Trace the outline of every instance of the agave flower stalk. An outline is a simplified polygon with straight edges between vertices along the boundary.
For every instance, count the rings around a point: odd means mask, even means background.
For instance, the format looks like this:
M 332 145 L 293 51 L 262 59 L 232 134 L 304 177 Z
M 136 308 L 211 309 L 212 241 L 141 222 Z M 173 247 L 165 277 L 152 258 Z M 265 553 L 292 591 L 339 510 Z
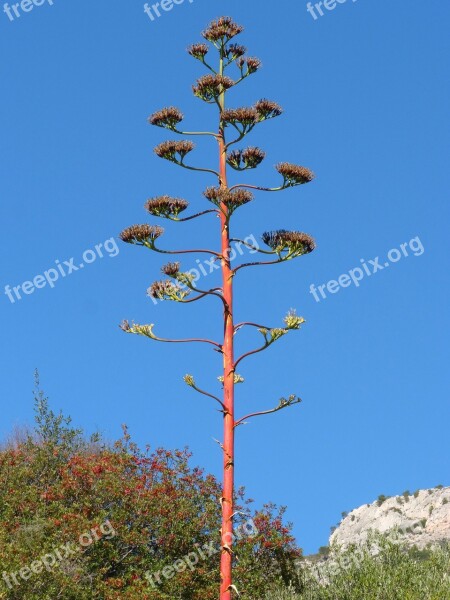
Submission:
M 283 182 L 275 187 L 260 186 L 244 183 L 229 185 L 229 169 L 239 172 L 257 168 L 267 156 L 262 149 L 252 146 L 241 149 L 231 149 L 251 133 L 255 127 L 282 114 L 282 109 L 276 102 L 263 98 L 250 107 L 227 108 L 227 93 L 234 90 L 238 84 L 258 71 L 261 65 L 259 59 L 246 56 L 246 48 L 231 41 L 244 30 L 229 17 L 221 17 L 211 23 L 202 34 L 207 43 L 198 43 L 188 47 L 188 53 L 203 64 L 209 70 L 193 86 L 194 95 L 218 109 L 217 132 L 183 132 L 180 127 L 185 115 L 177 108 L 170 106 L 154 113 L 149 119 L 150 124 L 183 136 L 211 136 L 217 143 L 218 155 L 217 168 L 184 164 L 186 156 L 194 154 L 194 144 L 188 140 L 162 142 L 155 149 L 156 155 L 181 167 L 201 172 L 216 178 L 215 186 L 208 187 L 203 194 L 213 207 L 186 217 L 179 217 L 190 205 L 186 200 L 166 195 L 150 198 L 144 207 L 152 217 L 181 222 L 212 214 L 219 216 L 220 236 L 217 250 L 201 249 L 169 250 L 160 248 L 159 241 L 165 230 L 153 224 L 134 225 L 121 232 L 121 239 L 126 243 L 143 246 L 153 251 L 165 254 L 207 253 L 221 264 L 222 286 L 204 290 L 198 289 L 191 274 L 182 272 L 179 262 L 169 262 L 161 270 L 169 279 L 154 282 L 147 290 L 151 297 L 186 304 L 210 297 L 216 297 L 221 300 L 224 335 L 220 341 L 199 338 L 169 339 L 158 337 L 153 331 L 154 325 L 141 325 L 124 321 L 120 327 L 126 332 L 144 336 L 154 341 L 176 343 L 207 343 L 223 356 L 223 374 L 218 377 L 223 389 L 222 398 L 197 386 L 192 375 L 185 375 L 184 380 L 193 390 L 219 404 L 223 419 L 223 440 L 219 442 L 223 455 L 223 490 L 220 502 L 222 514 L 219 600 L 230 600 L 240 592 L 233 580 L 234 546 L 233 526 L 235 487 L 235 429 L 255 417 L 272 414 L 301 402 L 297 395 L 284 396 L 274 408 L 249 413 L 242 417 L 236 417 L 235 398 L 235 385 L 244 383 L 244 378 L 235 370 L 246 358 L 264 351 L 291 331 L 300 329 L 305 321 L 292 310 L 285 316 L 283 327 L 272 327 L 248 321 L 235 324 L 233 283 L 237 273 L 248 267 L 270 265 L 287 261 L 311 253 L 315 248 L 315 242 L 309 235 L 300 231 L 275 230 L 263 233 L 262 238 L 268 249 L 263 249 L 230 236 L 232 213 L 253 201 L 254 195 L 250 190 L 274 192 L 302 185 L 313 180 L 314 175 L 308 168 L 287 162 L 278 163 L 275 167 Z M 262 344 L 236 358 L 234 342 L 237 334 L 244 327 L 254 328 L 263 338 Z M 270 259 L 239 264 L 233 268 L 231 264 L 231 244 L 235 240 Z M 211 45 L 218 55 L 216 64 L 209 57 Z M 233 64 L 236 70 L 234 78 L 230 75 Z

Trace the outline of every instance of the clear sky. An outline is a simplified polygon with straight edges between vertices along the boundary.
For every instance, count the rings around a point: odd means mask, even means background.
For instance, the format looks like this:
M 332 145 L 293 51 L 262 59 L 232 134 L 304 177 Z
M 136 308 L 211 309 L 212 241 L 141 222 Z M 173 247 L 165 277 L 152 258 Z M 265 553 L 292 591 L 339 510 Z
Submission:
M 216 112 L 191 95 L 190 86 L 203 72 L 200 64 L 184 52 L 188 44 L 200 40 L 199 31 L 213 18 L 226 12 L 247 27 L 241 42 L 264 61 L 262 70 L 228 96 L 233 107 L 265 97 L 278 101 L 285 109 L 283 117 L 261 125 L 249 141 L 267 150 L 266 164 L 243 179 L 271 186 L 280 182 L 272 166 L 282 159 L 308 166 L 318 174 L 315 182 L 280 194 L 262 194 L 237 214 L 233 234 L 244 237 L 279 228 L 296 228 L 317 238 L 317 251 L 296 261 L 264 269 L 244 270 L 237 279 L 236 318 L 278 325 L 292 306 L 308 323 L 241 367 L 246 383 L 237 390 L 241 413 L 273 406 L 281 396 L 296 392 L 304 404 L 270 418 L 255 420 L 238 432 L 237 479 L 259 503 L 270 500 L 287 506 L 299 543 L 309 553 L 327 542 L 330 526 L 339 521 L 341 512 L 386 495 L 449 483 L 448 273 L 449 37 L 450 4 L 444 2 L 351 0 L 310 15 L 303 0 L 281 2 L 186 0 L 152 21 L 139 0 L 55 0 L 16 15 L 0 12 L 1 85 L 0 114 L 1 269 L 0 274 L 2 435 L 32 419 L 33 370 L 37 367 L 54 409 L 62 409 L 89 431 L 99 429 L 110 439 L 120 436 L 120 423 L 128 424 L 138 443 L 192 448 L 197 463 L 220 475 L 221 454 L 212 440 L 221 436 L 221 419 L 214 406 L 185 386 L 181 376 L 191 372 L 202 387 L 219 392 L 220 357 L 208 347 L 164 345 L 122 333 L 116 325 L 124 318 L 155 324 L 160 336 L 221 336 L 220 305 L 212 299 L 195 305 L 153 304 L 144 291 L 158 275 L 163 258 L 148 251 L 111 241 L 124 227 L 147 220 L 142 206 L 148 197 L 166 193 L 188 199 L 198 210 L 209 207 L 200 192 L 214 182 L 208 174 L 189 173 L 153 155 L 154 145 L 173 136 L 145 124 L 148 114 L 168 104 L 181 107 L 188 128 L 215 127 Z M 215 247 L 219 227 L 212 217 L 187 224 L 168 224 L 163 243 L 165 248 Z M 52 287 L 41 278 L 12 302 L 4 292 L 59 266 L 64 270 Z M 197 141 L 196 165 L 215 166 L 215 147 L 209 139 Z M 242 336 L 238 348 L 245 351 L 260 342 L 258 337 Z M 79 265 L 86 250 L 84 268 L 68 273 L 70 264 Z M 103 259 L 89 251 L 103 242 Z M 185 268 L 196 267 L 194 256 L 182 262 Z M 215 274 L 201 281 L 213 286 Z M 309 290 L 314 283 L 319 303 Z

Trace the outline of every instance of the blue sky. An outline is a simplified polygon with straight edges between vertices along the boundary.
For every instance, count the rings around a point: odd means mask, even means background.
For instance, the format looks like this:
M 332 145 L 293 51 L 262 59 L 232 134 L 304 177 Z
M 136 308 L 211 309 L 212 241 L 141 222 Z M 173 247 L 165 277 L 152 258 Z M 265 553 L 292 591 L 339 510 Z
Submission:
M 275 267 L 242 271 L 236 286 L 236 318 L 278 326 L 288 309 L 295 306 L 307 324 L 240 368 L 247 382 L 237 391 L 242 413 L 273 406 L 280 397 L 294 392 L 303 398 L 303 405 L 242 427 L 238 435 L 237 479 L 259 503 L 269 500 L 288 505 L 299 543 L 309 553 L 327 542 L 330 528 L 342 513 L 379 496 L 449 483 L 448 320 L 448 107 L 449 7 L 446 3 L 347 1 L 314 20 L 302 0 L 268 4 L 262 11 L 260 2 L 188 0 L 151 22 L 140 0 L 102 2 L 53 0 L 11 21 L 0 12 L 1 80 L 1 235 L 2 403 L 1 435 L 32 419 L 33 369 L 40 369 L 42 384 L 56 409 L 61 408 L 89 431 L 100 429 L 110 440 L 120 435 L 120 423 L 127 423 L 138 442 L 171 447 L 191 446 L 197 462 L 218 475 L 222 457 L 212 439 L 221 436 L 221 420 L 213 405 L 184 386 L 182 375 L 192 372 L 200 385 L 219 392 L 220 357 L 206 346 L 162 345 L 122 333 L 116 325 L 124 318 L 155 324 L 161 336 L 220 336 L 220 305 L 212 299 L 195 305 L 154 304 L 144 295 L 164 260 L 150 252 L 111 241 L 93 263 L 12 302 L 3 291 L 36 277 L 74 257 L 77 266 L 84 252 L 116 236 L 125 226 L 147 220 L 142 206 L 148 197 L 166 193 L 188 199 L 194 209 L 208 208 L 200 192 L 214 182 L 207 174 L 191 174 L 153 156 L 152 147 L 171 136 L 146 124 L 148 114 L 168 104 L 182 108 L 187 127 L 215 127 L 216 111 L 191 95 L 190 86 L 203 72 L 200 64 L 183 52 L 189 43 L 200 40 L 199 31 L 213 18 L 226 12 L 247 27 L 241 41 L 263 61 L 264 69 L 228 95 L 231 106 L 240 106 L 268 96 L 286 109 L 283 117 L 261 125 L 248 141 L 268 151 L 265 164 L 245 180 L 270 185 L 279 183 L 272 166 L 281 160 L 303 164 L 317 172 L 316 182 L 279 194 L 262 194 L 237 213 L 233 234 L 243 237 L 278 228 L 295 228 L 315 236 L 319 248 L 312 255 Z M 213 217 L 186 224 L 167 224 L 164 247 L 215 247 L 218 229 Z M 376 258 L 386 267 L 344 287 L 316 301 L 309 288 L 329 283 Z M 215 166 L 215 149 L 211 140 L 197 140 L 196 164 Z M 251 349 L 259 339 L 243 335 L 238 349 Z M 194 257 L 183 261 L 184 268 L 196 267 Z M 415 241 L 399 259 L 401 245 Z

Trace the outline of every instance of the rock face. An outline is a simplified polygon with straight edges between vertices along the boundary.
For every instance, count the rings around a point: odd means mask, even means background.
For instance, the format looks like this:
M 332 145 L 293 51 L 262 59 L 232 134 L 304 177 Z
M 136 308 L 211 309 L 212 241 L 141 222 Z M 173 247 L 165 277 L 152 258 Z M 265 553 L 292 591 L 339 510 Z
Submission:
M 431 489 L 418 491 L 413 494 L 406 492 L 402 495 L 388 498 L 380 496 L 378 500 L 369 505 L 364 505 L 350 512 L 342 521 L 330 537 L 330 544 L 335 543 L 345 546 L 352 543 L 358 544 L 366 540 L 368 530 L 376 530 L 384 533 L 395 528 L 401 530 L 404 541 L 421 549 L 430 544 L 436 544 L 443 540 L 450 541 L 450 487 L 440 487 Z

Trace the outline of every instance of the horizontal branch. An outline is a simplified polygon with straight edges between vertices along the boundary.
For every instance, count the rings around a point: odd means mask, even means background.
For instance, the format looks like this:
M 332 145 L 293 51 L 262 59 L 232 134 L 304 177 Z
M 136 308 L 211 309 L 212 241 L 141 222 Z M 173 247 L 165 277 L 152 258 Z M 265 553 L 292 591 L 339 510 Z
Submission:
M 279 258 L 278 260 L 270 261 L 252 262 L 248 263 L 244 263 L 233 269 L 233 274 L 236 274 L 240 269 L 252 266 L 259 266 L 277 264 L 283 262 L 288 259 L 284 258 Z
M 258 246 L 254 246 L 245 241 L 238 238 L 231 238 L 229 243 L 234 242 L 245 245 L 248 248 L 257 252 L 268 255 L 272 255 L 276 254 L 276 252 L 272 250 L 272 251 L 263 250 Z
M 245 326 L 249 326 L 254 327 L 260 329 L 267 329 L 269 330 L 270 328 L 264 325 L 257 324 L 252 322 L 243 322 L 238 324 L 234 326 L 235 333 L 240 329 Z
M 207 136 L 211 136 L 217 138 L 218 136 L 219 135 L 213 132 L 184 132 L 177 129 L 171 129 L 173 132 L 181 135 L 196 136 L 204 135 Z
M 154 244 L 145 246 L 159 253 L 166 254 L 182 254 L 203 253 L 215 256 L 220 259 L 223 259 L 221 254 L 211 250 L 203 249 L 176 250 L 174 251 L 163 250 L 157 247 Z
M 248 184 L 238 184 L 231 187 L 230 190 L 231 191 L 238 188 L 243 188 L 256 190 L 260 191 L 273 192 L 284 191 L 282 190 L 288 189 L 289 186 L 281 186 L 273 188 L 269 188 L 265 187 L 252 185 Z
M 208 339 L 198 338 L 176 339 L 170 339 L 160 338 L 156 336 L 151 337 L 156 341 L 167 343 L 192 343 L 190 342 L 206 343 L 214 346 L 218 348 L 222 351 L 222 345 L 219 343 Z
M 183 303 L 186 304 L 195 302 L 202 299 L 207 296 L 210 295 L 218 295 L 216 294 L 211 294 L 208 292 L 202 292 L 204 293 L 199 293 L 199 295 L 197 297 L 189 299 L 190 300 L 178 300 L 179 303 Z
M 193 171 L 204 172 L 213 174 L 219 178 L 220 178 L 220 174 L 216 171 L 212 169 L 203 168 L 195 167 L 187 165 L 182 162 L 178 162 L 172 161 L 176 164 L 186 169 Z
M 134 323 L 131 324 L 126 320 L 119 326 L 124 332 L 133 334 L 142 335 L 159 342 L 168 343 L 188 343 L 193 342 L 206 343 L 215 346 L 222 353 L 222 346 L 220 343 L 204 338 L 169 339 L 156 336 L 153 331 L 154 325 L 142 325 Z
M 234 426 L 235 428 L 242 424 L 247 420 L 254 417 L 267 415 L 272 414 L 291 406 L 295 404 L 301 403 L 301 399 L 293 395 L 291 395 L 288 400 L 283 398 L 280 400 L 280 404 L 276 407 L 272 409 L 248 414 L 237 421 Z
M 214 213 L 218 214 L 218 211 L 215 209 L 208 209 L 190 216 L 188 217 L 173 219 L 169 219 L 175 222 L 183 222 L 191 220 L 209 213 Z

